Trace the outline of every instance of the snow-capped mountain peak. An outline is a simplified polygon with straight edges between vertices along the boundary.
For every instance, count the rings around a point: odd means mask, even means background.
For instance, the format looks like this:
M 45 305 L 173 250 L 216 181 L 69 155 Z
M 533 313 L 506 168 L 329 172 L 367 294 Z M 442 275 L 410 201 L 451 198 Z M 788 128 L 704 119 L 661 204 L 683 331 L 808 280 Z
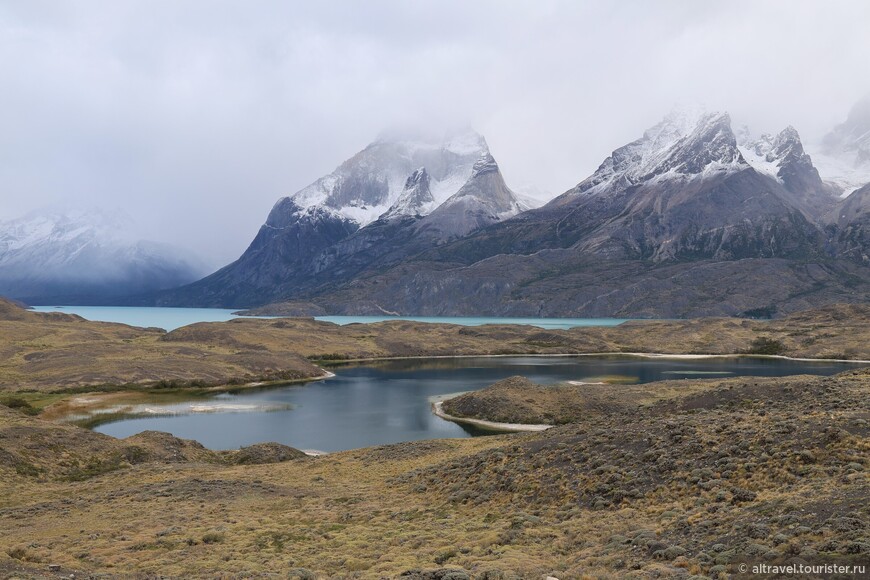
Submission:
M 467 129 L 437 137 L 393 133 L 383 135 L 364 149 L 343 163 L 332 173 L 321 178 L 292 196 L 294 203 L 303 209 L 315 206 L 328 210 L 338 218 L 346 219 L 361 227 L 390 212 L 403 195 L 408 177 L 421 167 L 425 167 L 429 180 L 429 191 L 435 203 L 423 204 L 417 209 L 426 213 L 458 191 L 472 175 L 473 167 L 481 156 L 489 153 L 485 139 L 472 130 Z
M 476 177 L 486 173 L 499 171 L 499 167 L 493 157 L 488 151 L 478 159 L 474 164 L 472 168 L 472 177 Z
M 741 138 L 739 142 L 739 148 L 744 158 L 754 169 L 771 177 L 782 183 L 786 177 L 787 167 L 799 164 L 815 172 L 811 158 L 804 150 L 799 134 L 793 126 L 788 126 L 775 136 L 765 133 L 756 138 L 752 137 L 748 130 L 741 131 Z
M 391 219 L 402 216 L 419 216 L 426 215 L 434 209 L 436 203 L 430 189 L 430 177 L 425 167 L 421 167 L 413 172 L 407 179 L 402 193 L 394 205 L 383 215 L 380 219 Z
M 727 113 L 707 112 L 702 109 L 693 108 L 676 110 L 666 116 L 661 122 L 644 132 L 643 137 L 615 150 L 602 164 L 594 174 L 576 187 L 573 193 L 596 194 L 611 188 L 624 188 L 659 176 L 690 177 L 704 174 L 745 168 L 746 163 L 737 147 L 736 138 L 730 126 L 730 117 Z
M 135 240 L 135 229 L 133 219 L 119 211 L 110 211 L 96 208 L 87 210 L 53 207 L 45 209 L 33 211 L 20 218 L 0 223 L 0 262 L 9 258 L 11 252 L 41 244 L 88 243 L 120 243 Z

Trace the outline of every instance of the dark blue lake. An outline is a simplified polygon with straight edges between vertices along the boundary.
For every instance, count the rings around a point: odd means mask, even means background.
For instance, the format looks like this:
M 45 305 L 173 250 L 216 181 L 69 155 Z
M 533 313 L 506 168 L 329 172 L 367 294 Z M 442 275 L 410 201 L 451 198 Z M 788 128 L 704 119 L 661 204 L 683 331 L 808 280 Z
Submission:
M 99 426 L 96 430 L 116 437 L 125 437 L 147 430 L 166 431 L 183 438 L 194 439 L 213 449 L 231 449 L 259 442 L 274 441 L 302 449 L 333 451 L 413 440 L 452 437 L 468 437 L 476 434 L 433 415 L 430 410 L 431 397 L 478 389 L 511 375 L 523 375 L 536 382 L 547 384 L 568 380 L 594 382 L 606 376 L 642 383 L 666 379 L 807 374 L 829 375 L 860 365 L 845 363 L 813 362 L 760 358 L 652 359 L 622 356 L 542 357 L 518 356 L 387 361 L 372 364 L 334 367 L 335 377 L 301 385 L 292 385 L 218 395 L 205 403 L 228 412 L 192 413 L 124 420 Z M 179 413 L 189 410 L 190 405 L 179 404 L 154 409 Z

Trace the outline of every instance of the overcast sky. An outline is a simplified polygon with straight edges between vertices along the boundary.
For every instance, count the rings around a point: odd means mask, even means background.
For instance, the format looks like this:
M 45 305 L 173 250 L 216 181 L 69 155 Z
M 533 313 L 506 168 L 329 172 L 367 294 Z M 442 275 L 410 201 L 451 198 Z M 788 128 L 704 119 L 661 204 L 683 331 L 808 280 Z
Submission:
M 11 218 L 46 204 L 95 205 L 121 208 L 132 214 L 151 238 L 188 246 L 217 266 L 236 258 L 246 247 L 276 200 L 300 189 L 358 151 L 385 129 L 407 125 L 471 125 L 484 134 L 511 187 L 532 185 L 557 195 L 584 178 L 615 148 L 635 138 L 677 103 L 699 103 L 730 111 L 735 122 L 772 132 L 792 123 L 806 140 L 818 137 L 844 118 L 850 106 L 870 89 L 870 1 L 850 1 L 545 1 L 313 1 L 125 0 L 81 1 L 0 0 L 0 218 Z

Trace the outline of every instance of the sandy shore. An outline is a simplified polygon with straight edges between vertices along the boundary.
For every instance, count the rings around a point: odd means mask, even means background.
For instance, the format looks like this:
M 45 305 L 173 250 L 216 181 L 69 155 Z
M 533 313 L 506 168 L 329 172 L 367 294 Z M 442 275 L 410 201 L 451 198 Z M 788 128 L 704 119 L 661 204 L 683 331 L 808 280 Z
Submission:
M 584 353 L 532 353 L 452 355 L 410 356 L 376 357 L 330 361 L 324 364 L 339 366 L 350 363 L 361 363 L 398 360 L 442 359 L 489 358 L 509 358 L 590 357 L 619 356 L 645 358 L 682 360 L 728 358 L 758 358 L 788 360 L 803 362 L 825 362 L 870 364 L 870 360 L 858 359 L 838 359 L 793 357 L 782 355 L 770 355 L 737 353 L 715 354 L 687 354 L 665 353 L 623 352 L 586 352 Z
M 483 420 L 457 417 L 450 415 L 443 411 L 443 401 L 437 401 L 432 404 L 432 410 L 435 415 L 443 419 L 454 422 L 471 425 L 487 430 L 502 432 L 540 432 L 552 428 L 554 425 L 542 424 L 530 424 L 508 423 L 495 422 Z

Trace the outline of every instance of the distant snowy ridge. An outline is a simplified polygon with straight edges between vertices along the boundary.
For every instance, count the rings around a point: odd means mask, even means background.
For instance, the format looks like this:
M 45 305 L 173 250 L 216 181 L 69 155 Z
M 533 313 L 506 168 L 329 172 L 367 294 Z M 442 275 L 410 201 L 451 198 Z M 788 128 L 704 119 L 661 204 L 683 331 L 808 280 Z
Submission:
M 162 243 L 136 239 L 132 219 L 121 212 L 100 210 L 54 210 L 35 211 L 21 218 L 0 223 L 0 294 L 37 303 L 44 298 L 88 299 L 81 293 L 87 293 L 92 297 L 121 295 L 169 287 L 190 281 L 204 273 L 204 268 L 199 260 L 178 248 Z

